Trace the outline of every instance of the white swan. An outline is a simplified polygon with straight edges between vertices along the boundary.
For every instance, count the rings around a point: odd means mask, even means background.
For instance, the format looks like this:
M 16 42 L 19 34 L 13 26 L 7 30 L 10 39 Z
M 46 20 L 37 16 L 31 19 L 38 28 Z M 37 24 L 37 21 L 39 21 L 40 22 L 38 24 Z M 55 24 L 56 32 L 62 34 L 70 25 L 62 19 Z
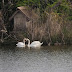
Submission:
M 28 43 L 28 45 L 26 46 L 36 48 L 36 47 L 40 47 L 43 43 L 44 42 L 40 43 L 39 41 L 33 41 L 30 45 L 30 41 L 31 40 L 27 39 Z
M 18 42 L 17 45 L 16 43 L 17 47 L 25 47 L 25 43 L 26 39 L 25 37 L 23 40 L 23 42 Z

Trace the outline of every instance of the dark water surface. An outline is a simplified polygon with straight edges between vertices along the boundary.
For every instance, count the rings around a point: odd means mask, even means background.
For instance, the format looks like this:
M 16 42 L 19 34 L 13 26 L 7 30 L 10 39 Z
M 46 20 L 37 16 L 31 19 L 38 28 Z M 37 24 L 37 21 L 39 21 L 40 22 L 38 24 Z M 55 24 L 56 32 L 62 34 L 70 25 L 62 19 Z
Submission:
M 46 46 L 40 48 L 42 49 L 36 49 L 30 48 L 32 49 L 24 48 L 19 48 L 12 46 L 0 46 L 0 72 L 72 72 L 72 46 L 52 46 L 50 47 Z

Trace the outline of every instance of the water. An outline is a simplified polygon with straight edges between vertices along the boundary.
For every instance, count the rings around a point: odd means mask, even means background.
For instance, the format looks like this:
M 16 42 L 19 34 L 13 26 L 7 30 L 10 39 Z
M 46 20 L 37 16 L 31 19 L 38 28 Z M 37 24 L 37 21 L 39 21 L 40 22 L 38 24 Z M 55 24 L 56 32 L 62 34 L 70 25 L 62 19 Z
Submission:
M 9 46 L 3 47 L 5 46 L 0 46 L 0 72 L 72 72 L 72 46 L 55 46 L 49 47 L 45 46 L 40 48 L 42 49 L 36 49 L 30 48 L 32 49 L 24 48 L 19 48 L 12 46 L 11 47 Z

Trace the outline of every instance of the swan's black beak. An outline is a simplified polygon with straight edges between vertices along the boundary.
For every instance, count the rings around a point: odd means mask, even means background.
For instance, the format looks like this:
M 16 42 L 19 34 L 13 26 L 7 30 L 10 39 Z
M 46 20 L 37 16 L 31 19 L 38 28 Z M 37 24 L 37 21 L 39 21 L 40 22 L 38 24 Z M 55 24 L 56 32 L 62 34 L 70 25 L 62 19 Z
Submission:
M 25 44 L 28 44 L 28 40 L 25 40 Z
M 27 41 L 26 39 L 25 42 Z

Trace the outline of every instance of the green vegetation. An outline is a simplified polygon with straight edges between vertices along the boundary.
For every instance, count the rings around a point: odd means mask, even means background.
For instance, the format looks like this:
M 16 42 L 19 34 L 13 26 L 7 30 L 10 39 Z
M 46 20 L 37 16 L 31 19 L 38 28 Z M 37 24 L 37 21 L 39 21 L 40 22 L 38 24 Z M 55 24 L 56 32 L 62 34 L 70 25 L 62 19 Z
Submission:
M 54 33 L 53 35 L 53 31 L 49 38 L 47 38 L 47 42 L 51 36 L 51 39 L 54 44 L 56 41 L 62 42 L 63 40 L 68 44 L 72 44 L 72 0 L 14 0 L 8 1 L 10 0 L 4 0 L 4 5 L 1 1 L 0 4 L 0 9 L 2 10 L 4 23 L 9 31 L 9 21 L 8 21 L 10 16 L 15 12 L 16 8 L 16 7 L 21 6 L 27 6 L 32 9 L 34 10 L 39 14 L 40 18 L 40 24 L 39 22 L 40 26 L 42 23 L 43 25 L 46 24 L 47 18 L 49 23 L 50 24 L 54 25 L 54 24 L 58 25 L 59 24 L 61 28 L 61 29 L 60 33 L 55 35 Z M 51 30 L 51 25 L 49 25 L 49 26 Z M 43 40 L 45 40 L 45 38 L 40 39 Z M 51 31 L 52 30 L 48 31 L 51 32 Z M 48 17 L 47 15 L 48 13 Z

